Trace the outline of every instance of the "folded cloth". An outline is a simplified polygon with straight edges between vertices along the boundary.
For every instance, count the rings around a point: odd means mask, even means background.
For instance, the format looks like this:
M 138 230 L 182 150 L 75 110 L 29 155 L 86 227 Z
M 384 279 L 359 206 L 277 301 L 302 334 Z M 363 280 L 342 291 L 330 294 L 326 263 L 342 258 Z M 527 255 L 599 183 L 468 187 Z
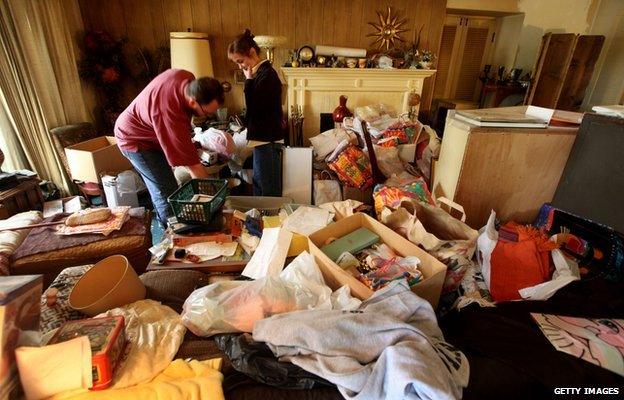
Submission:
M 37 400 L 70 390 L 87 389 L 92 386 L 92 356 L 89 338 L 84 335 L 68 341 L 43 347 L 20 347 L 15 350 L 16 360 L 20 374 L 20 378 L 27 400 Z
M 177 359 L 172 362 L 159 374 L 149 382 L 122 389 L 112 389 L 86 392 L 82 391 L 67 392 L 52 398 L 54 400 L 66 399 L 79 400 L 132 400 L 136 399 L 147 400 L 165 400 L 176 399 L 199 400 L 203 399 L 218 400 L 224 400 L 222 387 L 223 375 L 219 371 L 223 360 L 218 358 L 202 361 L 193 360 L 187 361 Z
M 339 310 L 314 310 L 298 311 L 274 316 L 254 323 L 253 340 L 266 342 L 275 355 L 335 384 L 345 399 L 459 399 L 462 395 L 462 388 L 468 385 L 469 369 L 466 357 L 451 345 L 445 342 L 431 305 L 413 293 L 405 281 L 395 281 L 362 303 L 357 310 L 347 312 Z

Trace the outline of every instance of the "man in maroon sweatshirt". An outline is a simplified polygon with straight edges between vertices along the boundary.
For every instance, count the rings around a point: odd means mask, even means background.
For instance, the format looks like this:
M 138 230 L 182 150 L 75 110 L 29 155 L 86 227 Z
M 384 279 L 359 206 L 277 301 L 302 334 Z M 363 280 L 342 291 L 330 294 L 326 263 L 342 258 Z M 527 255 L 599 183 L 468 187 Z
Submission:
M 197 79 L 187 70 L 171 69 L 164 72 L 151 81 L 121 114 L 116 122 L 114 131 L 118 146 L 144 180 L 161 224 L 166 227 L 168 218 L 173 214 L 166 199 L 178 188 L 171 167 L 184 166 L 188 168 L 193 178 L 206 178 L 207 174 L 201 163 L 191 139 L 191 117 L 196 116 L 203 116 L 215 113 L 224 100 L 223 90 L 220 83 L 215 79 L 205 77 Z

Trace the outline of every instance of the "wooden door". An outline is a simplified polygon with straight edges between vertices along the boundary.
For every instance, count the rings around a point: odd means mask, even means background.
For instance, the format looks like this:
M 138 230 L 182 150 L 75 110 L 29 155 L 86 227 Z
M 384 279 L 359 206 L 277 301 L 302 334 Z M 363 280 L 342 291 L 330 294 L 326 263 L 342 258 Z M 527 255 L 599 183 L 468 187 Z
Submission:
M 579 111 L 584 98 L 586 89 L 592 76 L 593 72 L 601 50 L 604 43 L 605 37 L 600 35 L 583 35 L 578 38 L 567 72 L 556 107 L 557 109 L 573 111 Z
M 494 33 L 494 19 L 483 17 L 470 17 L 464 21 L 460 57 L 457 64 L 458 67 L 454 76 L 454 81 L 452 87 L 453 99 L 475 101 L 478 99 L 481 87 L 481 83 L 478 79 L 480 74 L 488 58 Z
M 557 104 L 566 75 L 568 67 L 577 39 L 578 35 L 574 34 L 556 34 L 546 33 L 543 38 L 540 51 L 536 65 L 535 72 L 527 100 L 527 104 L 550 108 L 555 108 Z
M 457 65 L 457 60 L 459 54 L 463 22 L 464 18 L 456 15 L 447 15 L 445 19 L 442 35 L 440 49 L 438 56 L 436 79 L 434 93 L 434 98 L 448 98 L 451 90 L 452 76 L 454 69 L 452 66 Z
M 447 15 L 443 30 L 440 50 L 438 60 L 434 97 L 439 98 L 474 101 L 478 99 L 480 91 L 479 75 L 488 59 L 494 32 L 494 19 L 490 17 Z

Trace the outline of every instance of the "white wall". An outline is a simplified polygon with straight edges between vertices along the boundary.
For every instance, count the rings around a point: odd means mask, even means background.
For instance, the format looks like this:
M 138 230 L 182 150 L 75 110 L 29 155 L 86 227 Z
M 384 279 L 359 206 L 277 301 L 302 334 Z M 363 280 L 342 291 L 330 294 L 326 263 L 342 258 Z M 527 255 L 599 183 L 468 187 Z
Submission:
M 495 71 L 498 66 L 505 66 L 508 71 L 515 66 L 516 59 L 521 31 L 523 26 L 524 14 L 519 14 L 510 16 L 498 18 L 498 25 L 496 29 L 496 35 L 495 42 L 490 61 Z
M 606 36 L 601 54 L 596 64 L 592 78 L 588 86 L 582 108 L 587 111 L 594 105 L 618 104 L 624 90 L 624 0 L 601 0 L 592 26 L 589 33 Z
M 597 0 L 518 0 L 518 10 L 525 14 L 523 26 L 519 40 L 517 61 L 516 66 L 522 68 L 526 71 L 533 69 L 541 41 L 542 36 L 547 32 L 560 33 L 587 33 L 593 18 L 593 11 Z

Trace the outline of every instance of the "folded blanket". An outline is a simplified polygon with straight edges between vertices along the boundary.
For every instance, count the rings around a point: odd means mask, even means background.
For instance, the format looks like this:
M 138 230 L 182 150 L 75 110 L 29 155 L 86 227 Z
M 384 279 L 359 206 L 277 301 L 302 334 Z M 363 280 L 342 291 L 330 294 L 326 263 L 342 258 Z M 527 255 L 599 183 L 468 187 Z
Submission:
M 223 376 L 220 371 L 222 359 L 218 358 L 202 361 L 193 360 L 189 361 L 178 359 L 171 362 L 167 368 L 149 382 L 122 389 L 111 389 L 99 391 L 85 391 L 64 393 L 53 397 L 50 399 L 95 400 L 131 400 L 135 399 L 150 400 L 178 399 L 197 400 L 205 399 L 216 400 L 224 400 L 222 386 Z
M 11 256 L 22 243 L 29 233 L 29 229 L 22 229 L 24 230 L 12 231 L 4 231 L 0 232 L 0 276 L 4 276 L 9 275 L 9 260 Z M 0 229 L 15 227 L 27 226 L 41 222 L 42 216 L 39 211 L 30 211 L 15 215 L 5 220 L 0 220 Z

